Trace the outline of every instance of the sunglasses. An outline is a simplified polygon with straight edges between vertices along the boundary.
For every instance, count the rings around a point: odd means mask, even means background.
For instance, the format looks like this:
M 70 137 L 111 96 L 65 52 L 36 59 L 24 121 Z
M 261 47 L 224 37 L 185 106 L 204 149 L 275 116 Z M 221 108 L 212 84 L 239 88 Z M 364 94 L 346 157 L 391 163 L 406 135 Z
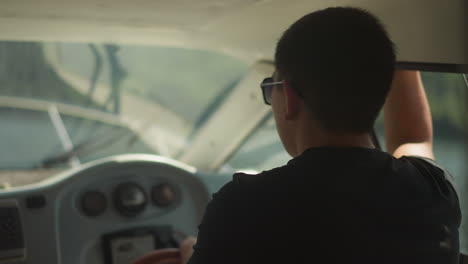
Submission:
M 272 77 L 268 77 L 263 80 L 260 85 L 262 91 L 263 97 L 265 104 L 270 105 L 271 105 L 271 96 L 273 88 L 276 85 L 282 85 L 283 83 L 283 81 L 275 82 Z

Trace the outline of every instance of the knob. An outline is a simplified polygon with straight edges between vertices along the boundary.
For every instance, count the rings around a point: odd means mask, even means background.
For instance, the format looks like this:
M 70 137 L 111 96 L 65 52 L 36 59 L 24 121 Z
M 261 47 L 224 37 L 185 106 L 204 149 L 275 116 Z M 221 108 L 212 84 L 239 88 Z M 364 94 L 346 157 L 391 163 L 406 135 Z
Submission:
M 96 191 L 88 191 L 82 195 L 81 198 L 81 208 L 83 212 L 85 215 L 93 217 L 98 216 L 105 212 L 107 208 L 107 201 L 106 196 L 102 192 Z
M 136 183 L 129 182 L 131 183 L 123 183 L 117 186 L 113 194 L 113 198 L 114 204 L 119 213 L 125 216 L 132 217 L 137 215 L 143 211 L 146 206 L 147 202 L 147 198 L 144 189 Z
M 177 198 L 176 193 L 173 187 L 167 183 L 163 183 L 152 187 L 151 194 L 151 196 L 152 202 L 161 207 L 167 207 L 174 203 L 175 202 Z

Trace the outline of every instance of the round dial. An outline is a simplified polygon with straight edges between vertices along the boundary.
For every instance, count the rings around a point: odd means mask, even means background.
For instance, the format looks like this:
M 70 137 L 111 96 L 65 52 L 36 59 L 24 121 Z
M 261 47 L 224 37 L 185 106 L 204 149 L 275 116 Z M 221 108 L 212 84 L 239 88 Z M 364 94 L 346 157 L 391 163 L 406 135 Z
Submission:
M 146 206 L 147 202 L 147 197 L 145 192 L 143 188 L 135 183 L 130 182 L 126 183 L 123 183 L 117 186 L 113 193 L 113 198 L 114 204 L 120 214 L 131 217 L 137 215 L 143 211 Z
M 97 191 L 86 191 L 81 197 L 81 208 L 82 210 L 85 215 L 94 217 L 100 215 L 106 211 L 107 207 L 107 200 L 105 194 L 101 192 Z
M 171 205 L 175 202 L 177 197 L 174 188 L 170 185 L 166 183 L 162 183 L 153 187 L 151 191 L 151 198 L 153 202 L 157 205 L 161 207 L 167 207 Z

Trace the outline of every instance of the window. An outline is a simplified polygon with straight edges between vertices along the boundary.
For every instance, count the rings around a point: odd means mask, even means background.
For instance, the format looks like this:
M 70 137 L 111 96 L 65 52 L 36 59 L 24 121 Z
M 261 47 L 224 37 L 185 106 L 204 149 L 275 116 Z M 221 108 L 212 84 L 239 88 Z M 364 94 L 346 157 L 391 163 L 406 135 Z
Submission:
M 190 137 L 217 108 L 229 92 L 246 73 L 249 65 L 232 57 L 211 51 L 159 46 L 79 43 L 18 42 L 0 41 L 0 121 L 2 125 L 0 129 L 0 182 L 12 182 L 3 178 L 20 169 L 31 176 L 43 172 L 44 167 L 68 168 L 69 155 L 75 156 L 82 163 L 117 154 L 134 153 L 157 154 L 172 158 L 184 150 Z M 67 153 L 57 127 L 57 122 L 64 127 L 73 146 L 77 147 L 77 152 Z M 53 112 L 58 116 L 54 123 Z M 50 175 L 57 172 L 51 170 Z

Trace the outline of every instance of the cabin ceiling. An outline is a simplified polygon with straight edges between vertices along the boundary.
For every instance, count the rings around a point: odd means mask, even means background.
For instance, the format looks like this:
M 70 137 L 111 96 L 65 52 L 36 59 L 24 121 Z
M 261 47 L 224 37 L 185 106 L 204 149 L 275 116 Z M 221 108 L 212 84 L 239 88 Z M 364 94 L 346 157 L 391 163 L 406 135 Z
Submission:
M 468 30 L 466 20 L 468 12 L 464 0 L 293 0 L 196 0 L 86 0 L 74 1 L 52 0 L 0 0 L 0 40 L 26 40 L 88 42 L 108 42 L 134 44 L 165 45 L 216 50 L 252 62 L 264 59 L 271 61 L 277 39 L 290 24 L 308 12 L 331 6 L 353 6 L 365 8 L 380 17 L 398 48 L 398 61 L 468 64 L 467 55 L 468 46 L 467 37 Z

